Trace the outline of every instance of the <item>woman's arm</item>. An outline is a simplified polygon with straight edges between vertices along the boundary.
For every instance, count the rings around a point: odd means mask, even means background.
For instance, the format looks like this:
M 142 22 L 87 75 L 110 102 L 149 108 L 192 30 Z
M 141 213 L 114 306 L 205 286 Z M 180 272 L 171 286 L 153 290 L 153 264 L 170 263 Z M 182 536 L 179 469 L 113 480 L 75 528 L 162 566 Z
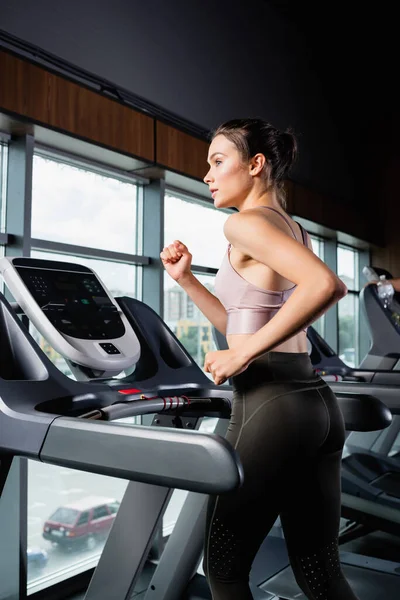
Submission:
M 227 219 L 224 229 L 225 235 L 235 248 L 266 265 L 297 286 L 294 292 L 272 319 L 245 342 L 240 350 L 246 362 L 250 362 L 259 356 L 279 345 L 299 332 L 314 321 L 347 294 L 347 288 L 339 278 L 308 248 L 285 233 L 265 218 L 253 213 L 235 213 Z
M 193 301 L 206 318 L 211 322 L 214 327 L 224 335 L 226 335 L 227 315 L 225 308 L 217 298 L 190 272 L 190 273 L 181 277 L 177 282 L 180 285 Z

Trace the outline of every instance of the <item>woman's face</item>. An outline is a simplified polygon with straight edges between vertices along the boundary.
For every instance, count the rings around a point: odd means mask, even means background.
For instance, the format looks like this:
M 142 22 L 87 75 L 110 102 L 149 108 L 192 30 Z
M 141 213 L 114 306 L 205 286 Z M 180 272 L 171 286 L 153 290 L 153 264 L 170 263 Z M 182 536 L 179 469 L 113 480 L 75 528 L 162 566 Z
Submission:
M 253 179 L 250 173 L 250 164 L 246 165 L 243 161 L 235 145 L 222 134 L 215 137 L 211 143 L 208 154 L 208 161 L 210 168 L 203 181 L 208 185 L 216 208 L 239 207 L 251 190 L 253 183 Z

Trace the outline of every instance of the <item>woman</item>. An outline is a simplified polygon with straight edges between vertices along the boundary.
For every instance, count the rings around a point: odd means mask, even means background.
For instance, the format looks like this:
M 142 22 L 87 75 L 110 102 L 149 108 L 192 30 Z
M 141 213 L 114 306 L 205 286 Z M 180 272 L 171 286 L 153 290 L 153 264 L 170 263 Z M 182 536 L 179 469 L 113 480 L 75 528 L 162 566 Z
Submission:
M 283 182 L 296 155 L 296 143 L 292 133 L 280 131 L 260 119 L 231 120 L 217 129 L 210 144 L 208 160 L 210 168 L 204 179 L 210 190 L 216 208 L 237 208 L 226 222 L 223 230 L 230 245 L 215 280 L 215 297 L 191 273 L 191 254 L 183 243 L 176 241 L 163 249 L 160 256 L 166 271 L 177 281 L 216 328 L 226 336 L 229 349 L 207 353 L 204 370 L 210 372 L 217 385 L 232 377 L 234 391 L 232 413 L 226 438 L 241 457 L 245 477 L 243 486 L 231 494 L 210 498 L 205 541 L 204 568 L 214 600 L 250 600 L 249 573 L 256 553 L 275 521 L 280 516 L 291 564 L 297 581 L 307 598 L 315 600 L 352 600 L 356 598 L 341 571 L 338 550 L 338 534 L 340 515 L 340 469 L 345 430 L 342 417 L 335 396 L 325 382 L 315 375 L 307 351 L 306 328 L 348 292 L 345 286 L 313 253 L 309 235 L 285 213 Z

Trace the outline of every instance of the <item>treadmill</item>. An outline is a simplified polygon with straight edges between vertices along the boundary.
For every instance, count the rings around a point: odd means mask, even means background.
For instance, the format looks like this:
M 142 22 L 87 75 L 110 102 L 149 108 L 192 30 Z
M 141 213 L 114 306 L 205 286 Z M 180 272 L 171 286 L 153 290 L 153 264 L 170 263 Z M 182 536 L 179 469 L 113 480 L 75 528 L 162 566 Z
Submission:
M 20 258 L 0 260 L 0 271 L 17 304 L 12 306 L 0 293 L 0 511 L 3 498 L 8 497 L 13 489 L 13 461 L 18 457 L 25 457 L 47 463 L 130 480 L 85 598 L 89 600 L 129 599 L 143 568 L 173 489 L 185 489 L 202 498 L 206 494 L 224 494 L 241 485 L 243 474 L 237 454 L 221 435 L 210 435 L 197 431 L 203 415 L 228 419 L 230 414 L 230 392 L 213 385 L 151 308 L 131 298 L 114 299 L 93 271 L 75 264 Z M 14 555 L 10 552 L 9 541 L 3 531 L 0 541 L 0 573 L 2 599 L 24 598 L 26 593 L 26 568 L 16 543 Z M 79 380 L 75 382 L 59 371 L 40 349 L 16 312 L 25 314 L 55 349 L 63 355 Z M 110 422 L 123 417 L 154 414 L 153 427 Z M 6 518 L 10 536 L 19 533 L 19 515 L 17 510 Z M 132 375 L 117 379 L 110 377 L 133 369 Z M 22 565 L 17 577 L 11 576 L 20 560 Z M 383 419 L 389 420 L 389 413 L 385 412 Z
M 392 286 L 388 283 L 391 293 L 391 298 L 380 298 L 377 285 L 369 285 L 363 288 L 360 293 L 360 301 L 361 309 L 365 315 L 371 340 L 371 345 L 369 351 L 360 364 L 360 369 L 387 370 L 398 369 L 400 356 L 400 295 L 394 291 Z M 367 267 L 363 271 L 369 281 L 385 278 L 389 280 L 393 276 L 387 271 L 382 269 Z
M 202 416 L 219 417 L 217 431 L 224 432 L 230 413 L 231 388 L 212 384 L 157 314 L 143 303 L 131 298 L 114 299 L 92 270 L 76 264 L 26 258 L 0 259 L 0 271 L 17 304 L 13 306 L 0 294 L 0 427 L 1 435 L 0 457 L 4 491 L 10 465 L 15 456 L 23 456 L 50 463 L 128 479 L 128 487 L 85 598 L 125 600 L 132 596 L 173 487 L 190 491 L 147 592 L 148 596 L 180 600 L 199 563 L 202 549 L 207 495 L 227 493 L 242 484 L 243 473 L 237 454 L 220 435 L 207 435 L 196 431 Z M 384 403 L 370 394 L 339 394 L 339 401 L 348 429 L 367 430 L 389 427 L 392 416 Z M 40 350 L 17 315 L 18 311 L 24 313 L 55 349 L 63 355 L 80 381 L 73 381 L 61 373 Z M 154 414 L 152 426 L 131 426 L 111 423 L 113 419 L 142 414 Z M 116 380 L 112 375 L 120 374 L 123 369 L 128 374 Z
M 352 432 L 347 436 L 343 453 L 342 469 L 343 515 L 352 521 L 347 530 L 343 532 L 343 541 L 352 539 L 370 531 L 379 530 L 400 535 L 400 458 L 393 449 L 400 438 L 400 371 L 392 371 L 352 368 L 347 366 L 313 327 L 309 327 L 307 334 L 310 347 L 310 357 L 315 369 L 319 371 L 322 377 L 332 381 L 331 386 L 336 393 L 350 388 L 365 393 L 369 390 L 380 399 L 385 393 L 385 400 L 393 415 L 392 425 L 388 429 L 364 433 Z M 363 291 L 376 302 L 374 286 L 369 286 Z
M 342 517 L 349 520 L 346 526 L 342 528 L 339 538 L 340 545 L 355 540 L 368 533 L 379 530 L 400 535 L 400 516 L 399 463 L 376 452 L 378 447 L 383 451 L 384 443 L 379 446 L 379 437 L 383 438 L 389 448 L 391 436 L 397 436 L 398 423 L 395 416 L 389 428 L 380 429 L 372 426 L 370 430 L 351 427 L 345 417 L 347 436 L 342 459 Z M 400 373 L 351 370 L 314 329 L 309 326 L 308 331 L 309 354 L 314 366 L 340 399 L 343 393 L 372 394 L 387 404 L 393 413 L 399 414 L 400 400 L 400 388 L 397 384 L 384 386 L 381 381 L 387 374 L 389 381 L 396 381 Z M 356 593 L 364 600 L 380 600 L 384 588 L 385 599 L 399 598 L 400 580 L 396 578 L 400 572 L 399 563 L 341 551 L 341 560 L 345 573 Z M 301 599 L 305 598 L 299 589 L 290 570 L 285 564 L 287 560 L 286 550 L 279 537 L 268 536 L 260 550 L 253 565 L 252 577 L 254 598 L 265 598 L 258 589 L 272 593 L 267 598 Z M 228 349 L 226 338 L 214 328 L 213 335 L 218 349 Z M 269 577 L 266 577 L 266 565 L 269 565 Z

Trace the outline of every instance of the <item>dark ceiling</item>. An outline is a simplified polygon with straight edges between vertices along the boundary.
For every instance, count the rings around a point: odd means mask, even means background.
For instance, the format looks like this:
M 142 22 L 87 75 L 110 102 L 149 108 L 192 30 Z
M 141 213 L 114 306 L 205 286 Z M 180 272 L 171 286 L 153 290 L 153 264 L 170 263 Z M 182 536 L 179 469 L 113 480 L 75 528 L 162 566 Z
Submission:
M 376 178 L 391 158 L 400 154 L 397 138 L 400 134 L 400 116 L 398 99 L 399 47 L 399 25 L 394 13 L 395 4 L 391 5 L 387 2 L 372 3 L 368 9 L 365 2 L 321 2 L 278 0 L 263 0 L 285 19 L 291 22 L 302 35 L 307 58 L 317 78 L 326 104 L 344 145 L 352 150 L 351 155 L 354 159 L 354 169 L 366 173 L 376 172 Z M 368 187 L 371 183 L 370 177 L 364 177 Z

